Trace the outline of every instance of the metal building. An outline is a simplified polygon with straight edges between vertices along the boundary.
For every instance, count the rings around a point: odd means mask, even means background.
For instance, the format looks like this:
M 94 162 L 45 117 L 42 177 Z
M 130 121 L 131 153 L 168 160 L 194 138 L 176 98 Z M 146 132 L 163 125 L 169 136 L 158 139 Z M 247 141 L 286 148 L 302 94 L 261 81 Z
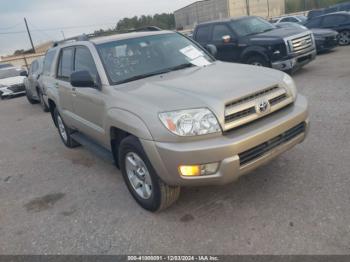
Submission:
M 280 16 L 285 13 L 285 0 L 203 0 L 194 3 L 175 11 L 176 29 L 191 29 L 197 24 L 203 22 L 238 16 L 251 15 L 260 16 L 266 18 Z

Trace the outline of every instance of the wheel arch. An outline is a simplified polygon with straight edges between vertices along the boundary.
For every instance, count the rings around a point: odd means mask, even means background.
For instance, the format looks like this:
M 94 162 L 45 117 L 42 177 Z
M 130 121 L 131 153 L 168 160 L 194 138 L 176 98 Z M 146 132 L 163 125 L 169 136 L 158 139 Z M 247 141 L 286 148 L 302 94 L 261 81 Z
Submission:
M 249 47 L 243 51 L 241 56 L 241 60 L 244 62 L 251 57 L 256 55 L 261 56 L 265 59 L 267 60 L 270 64 L 271 60 L 267 54 L 267 50 L 265 48 L 261 47 Z
M 57 127 L 57 124 L 55 119 L 54 112 L 56 107 L 56 103 L 51 99 L 49 97 L 48 101 L 49 105 L 49 111 L 51 115 L 53 121 L 56 127 Z

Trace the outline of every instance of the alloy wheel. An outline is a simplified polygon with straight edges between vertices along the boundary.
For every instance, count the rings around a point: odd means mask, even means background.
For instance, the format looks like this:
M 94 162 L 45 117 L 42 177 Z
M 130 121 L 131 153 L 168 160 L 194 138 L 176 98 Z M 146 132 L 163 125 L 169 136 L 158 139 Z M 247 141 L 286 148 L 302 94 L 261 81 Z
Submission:
M 151 177 L 146 165 L 142 159 L 135 153 L 134 152 L 130 152 L 126 155 L 125 162 L 125 167 L 127 175 L 127 176 L 132 187 L 137 194 L 137 195 L 143 199 L 149 199 L 152 195 L 152 184 Z

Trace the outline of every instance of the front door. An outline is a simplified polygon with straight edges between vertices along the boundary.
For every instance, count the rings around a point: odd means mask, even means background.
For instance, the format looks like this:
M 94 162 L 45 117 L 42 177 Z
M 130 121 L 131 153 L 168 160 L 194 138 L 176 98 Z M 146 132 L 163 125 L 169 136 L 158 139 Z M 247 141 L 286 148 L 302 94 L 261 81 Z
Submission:
M 96 88 L 76 87 L 73 90 L 73 108 L 76 120 L 76 128 L 83 133 L 94 138 L 103 143 L 104 133 L 105 95 L 97 86 L 98 80 L 98 75 L 96 65 L 89 49 L 83 46 L 76 47 L 74 65 L 74 71 L 88 71 L 95 81 L 96 85 Z
M 217 55 L 216 57 L 218 60 L 230 62 L 235 62 L 239 60 L 239 50 L 236 39 L 235 38 L 233 33 L 230 29 L 226 24 L 215 24 L 213 27 L 212 33 L 212 37 L 211 42 L 216 46 L 217 50 Z

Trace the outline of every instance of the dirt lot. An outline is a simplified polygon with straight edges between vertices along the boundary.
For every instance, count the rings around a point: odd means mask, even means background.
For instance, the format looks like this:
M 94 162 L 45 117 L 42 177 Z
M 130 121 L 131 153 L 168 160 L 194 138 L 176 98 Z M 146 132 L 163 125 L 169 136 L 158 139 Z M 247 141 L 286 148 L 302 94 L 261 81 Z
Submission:
M 217 254 L 350 254 L 350 248 L 350 47 L 345 47 L 328 54 L 322 55 L 295 75 L 300 92 L 307 96 L 310 103 L 312 127 L 307 141 L 286 153 L 273 162 L 240 179 L 237 183 L 222 187 L 184 188 L 178 204 L 159 214 L 151 214 L 141 209 L 129 195 L 118 170 L 111 164 L 97 157 L 84 148 L 69 150 L 63 146 L 48 114 L 44 114 L 38 106 L 30 105 L 24 97 L 11 100 L 0 101 L 0 254 L 143 254 L 147 253 L 170 254 L 206 253 Z

